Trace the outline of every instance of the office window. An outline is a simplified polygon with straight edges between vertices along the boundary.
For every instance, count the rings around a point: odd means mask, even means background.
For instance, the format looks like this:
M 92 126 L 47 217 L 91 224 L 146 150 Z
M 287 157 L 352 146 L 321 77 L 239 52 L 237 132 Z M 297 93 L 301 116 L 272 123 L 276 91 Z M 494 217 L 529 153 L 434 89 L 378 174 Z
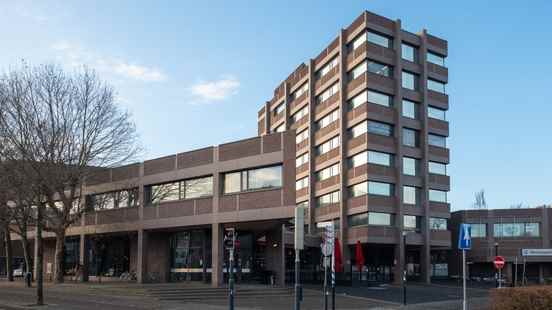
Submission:
M 340 143 L 339 138 L 339 136 L 337 136 L 320 145 L 316 148 L 316 152 L 319 156 L 320 155 L 324 154 L 333 149 L 338 147 Z
M 309 133 L 308 129 L 306 129 L 296 135 L 296 144 L 298 144 L 308 139 Z
M 368 61 L 368 71 L 372 73 L 384 76 L 389 77 L 392 75 L 393 68 L 391 66 L 373 61 Z
M 274 111 L 274 112 L 276 115 L 281 113 L 284 112 L 285 108 L 285 103 L 283 102 L 279 104 Z
M 447 192 L 445 191 L 430 189 L 429 190 L 429 201 L 445 203 L 447 203 Z
M 316 125 L 317 129 L 321 129 L 338 120 L 339 116 L 339 109 L 336 109 L 325 116 L 316 123 Z
M 123 190 L 106 193 L 87 195 L 86 200 L 86 206 L 88 210 L 93 210 L 97 211 L 120 208 L 133 207 L 138 206 L 138 188 L 133 188 L 135 189 Z M 62 202 L 56 202 L 56 206 L 62 207 Z M 78 206 L 75 206 L 75 210 L 78 210 Z
M 349 74 L 349 79 L 350 81 L 355 79 L 360 76 L 367 71 L 367 62 L 365 61 L 353 68 Z
M 402 101 L 402 116 L 405 117 L 415 119 L 419 118 L 417 116 L 418 104 L 415 102 L 404 99 Z
M 353 50 L 357 48 L 365 42 L 367 41 L 367 37 L 366 33 L 363 33 L 356 38 L 355 38 L 350 47 Z
M 309 181 L 308 177 L 309 176 L 305 177 L 296 181 L 296 190 L 300 190 L 304 188 L 308 187 L 309 183 Z
M 293 123 L 295 123 L 304 117 L 308 115 L 308 106 L 305 106 L 305 107 L 298 111 L 292 115 Z
M 470 224 L 471 230 L 471 237 L 474 238 L 486 238 L 487 233 L 486 235 L 487 224 L 482 224 L 478 223 L 480 224 Z
M 154 204 L 167 201 L 175 201 L 180 199 L 180 182 L 171 182 L 173 183 L 168 183 L 157 185 L 152 185 L 151 188 L 150 201 Z
M 369 31 L 367 33 L 367 41 L 384 47 L 387 48 L 391 48 L 392 46 L 392 39 L 389 38 L 385 36 Z
M 494 224 L 493 229 L 495 237 L 539 237 L 540 235 L 539 227 L 539 223 L 501 223 L 497 224 Z
M 446 148 L 446 137 L 438 135 L 432 134 L 428 134 L 428 144 L 430 145 L 439 147 Z
M 427 53 L 427 61 L 431 63 L 439 65 L 444 67 L 445 65 L 445 57 L 442 56 L 429 51 Z
M 363 91 L 350 100 L 349 99 L 348 105 L 348 109 L 351 110 L 352 110 L 358 107 L 367 102 L 367 91 Z
M 442 175 L 446 175 L 446 164 L 435 162 L 429 161 L 429 173 Z
M 414 62 L 416 62 L 416 48 L 410 45 L 403 43 L 401 44 L 402 52 L 402 58 L 409 61 Z
M 444 110 L 430 106 L 428 106 L 428 117 L 440 120 L 446 121 L 446 110 Z
M 296 158 L 296 167 L 299 167 L 303 165 L 308 163 L 309 159 L 309 153 L 306 153 Z
M 393 155 L 386 153 L 379 152 L 375 151 L 365 151 L 351 157 L 350 162 L 351 162 L 350 167 L 357 167 L 363 165 L 367 163 L 391 167 L 393 159 Z
M 241 172 L 224 173 L 224 194 L 243 191 L 263 189 L 278 187 L 282 187 L 282 165 L 261 168 L 239 171 Z
M 317 97 L 317 103 L 319 104 L 325 101 L 329 98 L 335 94 L 339 91 L 339 83 L 335 83 L 321 94 Z
M 392 214 L 387 213 L 373 212 L 369 212 L 368 215 L 368 225 L 392 226 Z
M 380 182 L 370 181 L 368 181 L 368 190 L 369 194 L 375 195 L 388 196 L 392 196 L 393 194 L 393 184 Z
M 403 158 L 403 174 L 406 175 L 415 176 L 417 175 L 418 167 L 418 160 L 414 158 L 404 157 Z
M 358 197 L 364 195 L 366 195 L 368 192 L 368 183 L 366 182 L 361 182 L 363 183 L 356 184 L 350 187 L 349 189 L 351 197 Z
M 406 71 L 403 71 L 402 74 L 402 87 L 408 89 L 413 90 L 417 90 L 418 86 L 418 79 L 417 75 L 414 74 Z
M 280 164 L 279 166 L 275 166 L 263 168 L 249 170 L 247 171 L 248 179 L 248 185 L 247 190 L 263 189 L 265 188 L 282 187 L 282 167 Z
M 446 84 L 441 82 L 430 79 L 428 79 L 427 82 L 427 88 L 430 90 L 444 94 L 446 94 Z
M 182 187 L 182 191 L 183 199 L 191 199 L 195 198 L 213 196 L 213 176 L 208 176 L 210 177 L 205 177 L 201 178 L 191 179 L 183 181 Z
M 339 62 L 339 61 L 338 57 L 336 57 L 331 60 L 318 71 L 316 75 L 316 79 L 319 79 L 331 71 L 333 68 L 338 66 Z
M 393 126 L 388 124 L 374 121 L 368 121 L 367 125 L 368 127 L 367 131 L 370 133 L 375 134 L 386 136 L 392 136 L 393 134 Z
M 358 214 L 352 215 L 348 217 L 348 223 L 349 227 L 365 226 L 368 225 L 368 213 L 362 213 Z
M 365 121 L 362 122 L 356 125 L 349 130 L 350 132 L 350 136 L 353 138 L 357 137 L 367 132 L 367 122 Z
M 308 82 L 306 82 L 292 94 L 292 98 L 295 99 L 296 99 L 301 96 L 308 91 L 309 87 L 309 86 Z
M 419 189 L 415 187 L 409 186 L 403 186 L 403 202 L 404 204 L 415 205 L 419 205 Z
M 403 218 L 403 225 L 405 230 L 419 231 L 421 226 L 421 222 L 419 217 L 411 215 L 404 215 Z
M 407 128 L 403 128 L 403 135 L 402 139 L 403 141 L 403 145 L 413 147 L 418 147 L 419 145 L 419 135 L 417 130 L 409 129 Z
M 327 179 L 331 177 L 339 175 L 340 171 L 340 165 L 339 163 L 323 169 L 321 170 L 316 173 L 316 178 L 318 181 L 322 181 Z
M 281 132 L 285 131 L 285 123 L 283 123 L 277 127 L 274 131 L 275 132 Z
M 431 230 L 447 230 L 447 220 L 443 218 L 438 218 L 430 217 L 429 225 Z
M 315 200 L 317 201 L 316 207 L 323 207 L 332 204 L 341 202 L 340 201 L 340 195 L 339 191 L 335 191 L 319 197 Z
M 392 97 L 388 95 L 374 91 L 368 90 L 368 94 L 367 101 L 371 103 L 380 105 L 388 107 L 392 106 Z

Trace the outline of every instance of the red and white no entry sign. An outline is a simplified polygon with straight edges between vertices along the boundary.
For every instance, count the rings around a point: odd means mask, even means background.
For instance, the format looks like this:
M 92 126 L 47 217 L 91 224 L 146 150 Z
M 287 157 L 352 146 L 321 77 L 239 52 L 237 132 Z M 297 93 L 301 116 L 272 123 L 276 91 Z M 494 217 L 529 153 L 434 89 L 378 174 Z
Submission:
M 494 263 L 495 268 L 499 270 L 503 268 L 505 264 L 505 261 L 504 257 L 500 256 L 496 256 L 493 263 Z

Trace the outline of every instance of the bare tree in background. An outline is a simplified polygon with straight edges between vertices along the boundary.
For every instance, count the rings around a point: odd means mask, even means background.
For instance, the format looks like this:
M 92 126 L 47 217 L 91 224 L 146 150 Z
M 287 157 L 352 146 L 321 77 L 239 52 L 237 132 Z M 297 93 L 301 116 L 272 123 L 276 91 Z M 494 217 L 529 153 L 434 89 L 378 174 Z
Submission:
M 530 207 L 522 202 L 518 203 L 516 203 L 511 205 L 510 208 L 513 209 L 519 209 L 526 208 Z
M 139 151 L 135 127 L 128 113 L 120 109 L 116 104 L 114 90 L 99 79 L 95 72 L 84 68 L 80 71 L 68 74 L 56 65 L 44 65 L 35 67 L 24 66 L 20 69 L 4 74 L 0 80 L 0 131 L 3 141 L 10 150 L 2 155 L 12 161 L 25 163 L 36 180 L 45 208 L 39 215 L 44 216 L 44 230 L 53 232 L 56 237 L 54 272 L 55 283 L 62 283 L 64 274 L 63 266 L 65 233 L 68 227 L 79 220 L 83 210 L 80 193 L 87 178 L 98 168 L 106 168 L 125 164 L 135 159 Z
M 487 204 L 486 202 L 484 189 L 481 189 L 481 190 L 475 193 L 475 201 L 473 205 L 474 208 L 477 209 L 488 209 Z

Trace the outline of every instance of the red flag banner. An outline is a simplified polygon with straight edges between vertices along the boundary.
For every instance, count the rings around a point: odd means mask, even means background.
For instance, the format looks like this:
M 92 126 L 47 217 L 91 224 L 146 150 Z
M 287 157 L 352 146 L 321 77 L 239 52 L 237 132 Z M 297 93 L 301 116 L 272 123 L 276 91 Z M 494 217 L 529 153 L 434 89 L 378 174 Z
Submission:
M 341 272 L 343 267 L 342 258 L 341 246 L 338 238 L 335 238 L 334 251 L 334 260 L 335 258 L 334 264 L 334 268 L 335 272 Z
M 362 265 L 363 267 L 365 262 L 364 258 L 362 248 L 360 241 L 357 241 L 355 251 L 355 258 L 356 264 L 358 271 L 362 271 Z

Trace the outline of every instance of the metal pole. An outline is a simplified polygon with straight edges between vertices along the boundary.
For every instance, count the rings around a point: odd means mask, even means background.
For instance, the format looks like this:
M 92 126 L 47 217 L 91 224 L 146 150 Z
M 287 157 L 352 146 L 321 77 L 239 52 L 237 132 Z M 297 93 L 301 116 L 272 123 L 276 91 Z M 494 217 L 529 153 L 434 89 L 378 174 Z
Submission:
M 234 231 L 232 239 L 233 244 L 230 248 L 229 259 L 229 292 L 229 308 L 230 310 L 234 310 L 234 276 L 233 272 L 234 266 L 234 254 L 235 240 L 235 236 L 236 232 Z
M 327 258 L 328 257 L 324 256 L 324 310 L 327 310 L 328 308 L 328 298 L 327 281 L 328 277 L 327 270 L 327 264 L 326 262 Z
M 514 285 L 512 286 L 516 287 L 517 285 L 517 276 L 518 270 L 517 272 L 518 268 L 518 258 L 516 255 L 515 259 L 514 278 Z
M 407 258 L 406 239 L 406 233 L 403 232 L 403 239 L 404 253 L 403 272 L 403 305 L 406 305 L 407 303 L 406 290 L 407 270 L 406 263 Z
M 499 273 L 495 272 L 495 287 L 499 288 Z M 498 243 L 495 243 L 495 257 L 498 256 Z
M 300 274 L 300 251 L 299 249 L 295 249 L 295 306 L 294 310 L 300 310 L 300 297 L 301 293 Z
M 466 251 L 464 250 L 462 250 L 462 254 L 463 270 L 463 310 L 467 310 L 467 304 L 466 285 Z
M 331 281 L 332 299 L 332 310 L 335 310 L 335 268 L 334 263 L 335 265 L 335 260 L 333 254 L 336 252 L 332 252 L 332 256 L 330 257 L 331 263 L 330 265 L 332 269 L 331 272 Z M 335 244 L 334 245 L 335 247 Z

